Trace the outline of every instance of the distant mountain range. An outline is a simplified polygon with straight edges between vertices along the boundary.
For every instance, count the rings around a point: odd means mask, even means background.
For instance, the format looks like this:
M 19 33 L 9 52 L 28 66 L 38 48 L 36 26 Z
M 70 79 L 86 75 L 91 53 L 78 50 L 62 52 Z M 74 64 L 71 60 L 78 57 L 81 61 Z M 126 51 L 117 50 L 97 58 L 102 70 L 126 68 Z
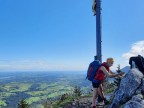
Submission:
M 124 71 L 122 72 L 128 73 L 129 69 L 130 71 L 130 66 L 126 66 L 120 70 Z
M 125 74 L 129 72 L 130 68 L 130 66 L 126 66 L 120 70 L 125 73 Z M 109 78 L 108 80 L 109 82 L 113 82 L 114 80 L 114 78 Z

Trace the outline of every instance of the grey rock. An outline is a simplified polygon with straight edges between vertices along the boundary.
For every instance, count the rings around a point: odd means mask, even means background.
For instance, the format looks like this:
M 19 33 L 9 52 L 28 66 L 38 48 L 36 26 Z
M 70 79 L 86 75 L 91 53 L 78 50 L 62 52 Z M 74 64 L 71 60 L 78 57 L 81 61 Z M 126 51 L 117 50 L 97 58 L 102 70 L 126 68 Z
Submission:
M 133 96 L 132 99 L 125 104 L 124 104 L 123 108 L 144 108 L 144 100 L 142 100 L 143 96 L 140 94 Z
M 142 82 L 140 86 L 136 92 L 138 94 L 143 93 L 144 95 L 144 79 L 142 79 Z
M 131 100 L 140 102 L 141 100 L 142 102 L 143 96 L 140 94 L 133 96 Z
M 143 105 L 136 101 L 130 101 L 126 103 L 123 108 L 144 108 L 144 105 Z
M 125 103 L 130 99 L 131 99 L 134 94 L 139 86 L 140 86 L 141 82 L 143 78 L 143 74 L 137 69 L 136 68 L 132 69 L 122 78 L 119 89 L 115 91 L 114 98 L 112 103 L 110 107 L 111 108 L 118 108 L 119 104 L 121 103 Z

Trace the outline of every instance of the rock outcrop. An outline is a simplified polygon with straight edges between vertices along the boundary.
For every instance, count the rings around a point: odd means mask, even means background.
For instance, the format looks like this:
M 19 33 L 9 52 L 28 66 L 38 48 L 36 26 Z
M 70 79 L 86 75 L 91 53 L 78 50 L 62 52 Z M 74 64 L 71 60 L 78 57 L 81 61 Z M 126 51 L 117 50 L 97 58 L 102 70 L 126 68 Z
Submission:
M 138 107 L 131 107 L 134 108 L 144 108 L 143 102 L 142 98 L 140 98 L 141 93 L 144 91 L 144 79 L 143 81 L 144 76 L 143 75 L 138 69 L 134 68 L 135 69 L 132 69 L 122 78 L 119 88 L 115 91 L 114 96 L 114 98 L 110 107 L 111 108 L 118 108 L 121 106 L 119 105 L 125 104 L 123 108 L 132 108 L 127 106 L 133 106 L 134 102 L 137 106 Z M 136 96 L 134 95 L 139 94 Z
M 132 99 L 125 104 L 124 104 L 123 108 L 144 108 L 144 100 L 142 100 L 143 98 L 144 97 L 140 94 L 133 96 Z

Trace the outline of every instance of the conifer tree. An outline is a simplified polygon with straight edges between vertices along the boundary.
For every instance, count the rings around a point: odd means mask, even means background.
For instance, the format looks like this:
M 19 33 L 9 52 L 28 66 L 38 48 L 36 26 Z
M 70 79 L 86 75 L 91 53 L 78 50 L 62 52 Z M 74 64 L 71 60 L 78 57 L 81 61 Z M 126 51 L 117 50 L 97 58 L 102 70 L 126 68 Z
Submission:
M 75 86 L 74 89 L 74 95 L 77 96 L 81 96 L 82 94 L 81 88 L 79 86 Z
M 26 102 L 26 101 L 22 99 L 18 105 L 18 108 L 29 108 L 29 106 Z
M 117 77 L 113 79 L 115 80 L 114 81 L 113 85 L 117 87 L 121 86 L 120 85 L 121 78 Z M 120 65 L 118 65 L 116 72 L 119 73 L 121 72 Z

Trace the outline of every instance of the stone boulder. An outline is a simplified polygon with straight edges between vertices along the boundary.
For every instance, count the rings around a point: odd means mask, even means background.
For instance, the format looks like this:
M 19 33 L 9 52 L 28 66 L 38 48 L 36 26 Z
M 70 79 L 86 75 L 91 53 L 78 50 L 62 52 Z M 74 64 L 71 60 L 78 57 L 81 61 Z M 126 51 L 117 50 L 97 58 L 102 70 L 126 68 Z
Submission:
M 140 94 L 133 96 L 132 99 L 125 104 L 124 105 L 122 108 L 144 108 L 144 103 L 143 96 Z
M 140 86 L 136 92 L 138 94 L 142 94 L 140 93 L 144 94 L 144 79 L 142 79 L 142 82 Z
M 114 98 L 112 103 L 110 107 L 111 108 L 118 108 L 119 106 L 119 104 L 123 104 L 125 103 L 132 98 L 132 97 L 135 93 L 138 88 L 141 84 L 142 83 L 143 75 L 138 69 L 134 68 L 132 69 L 123 77 L 121 81 L 120 86 L 115 92 L 114 94 Z

